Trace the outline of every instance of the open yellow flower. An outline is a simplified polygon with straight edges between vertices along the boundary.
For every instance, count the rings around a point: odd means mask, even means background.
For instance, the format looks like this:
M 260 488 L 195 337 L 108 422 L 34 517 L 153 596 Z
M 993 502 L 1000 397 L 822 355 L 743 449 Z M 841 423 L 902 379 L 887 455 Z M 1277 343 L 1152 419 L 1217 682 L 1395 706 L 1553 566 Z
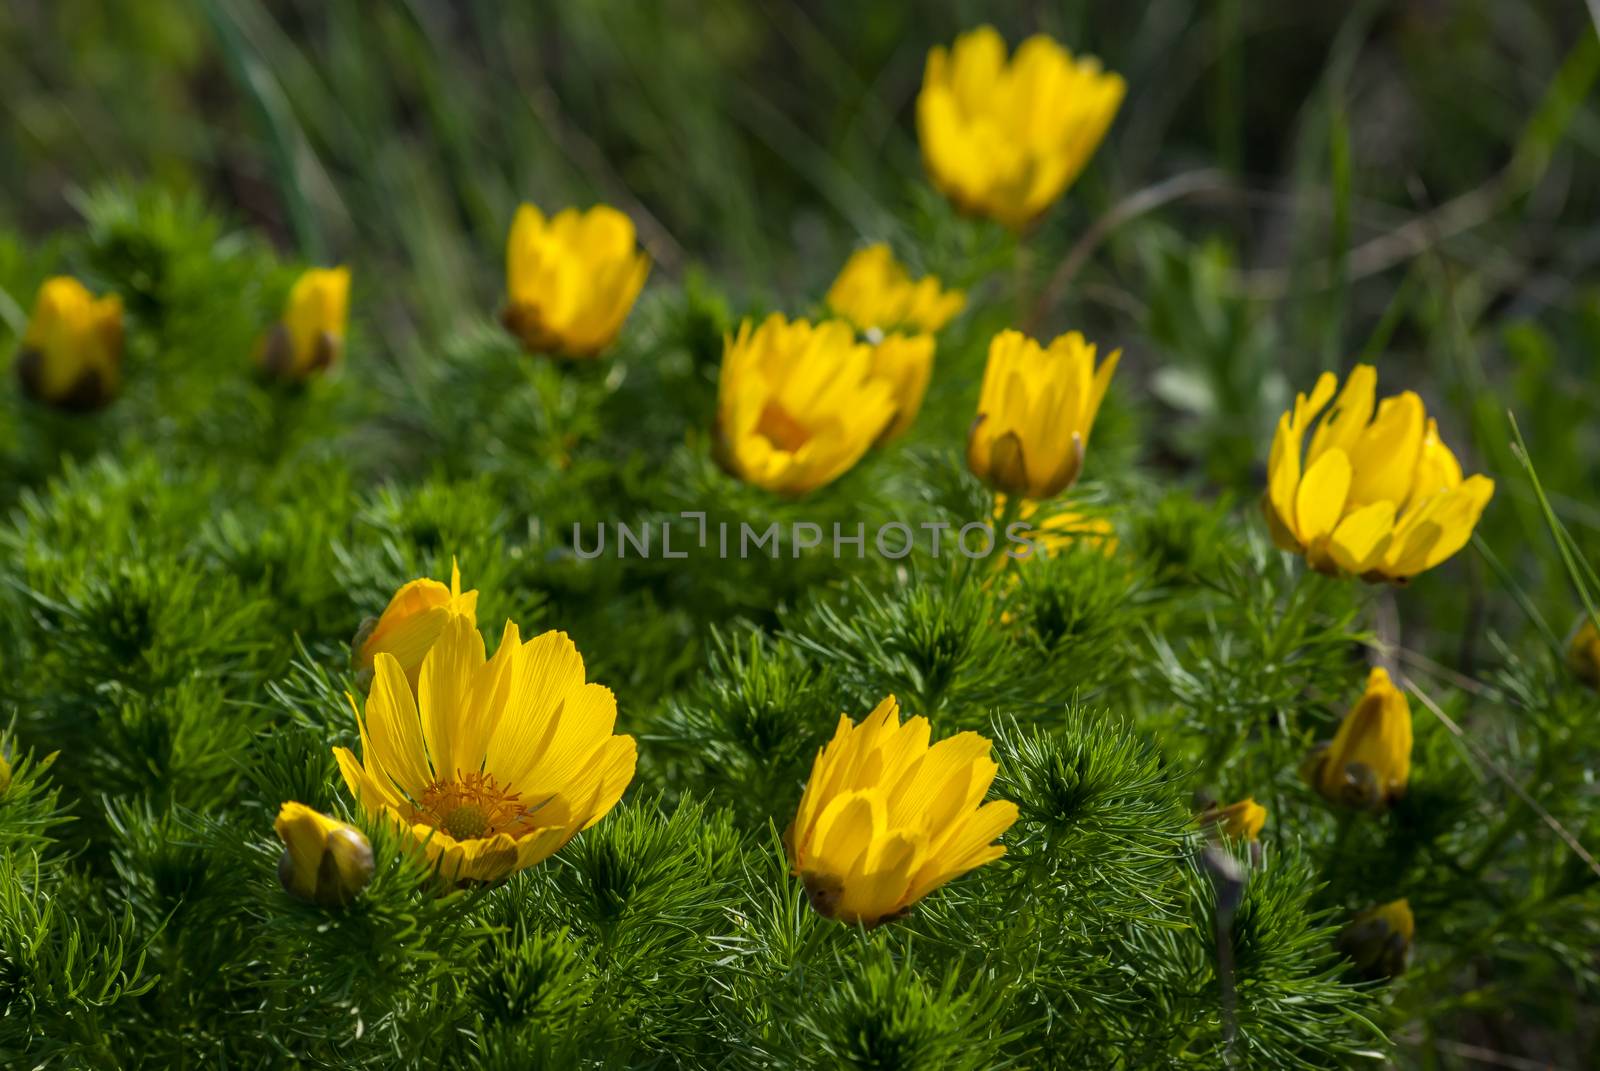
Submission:
M 364 687 L 370 682 L 377 654 L 388 654 L 395 658 L 415 689 L 423 660 L 451 618 L 459 616 L 475 627 L 477 590 L 462 592 L 459 567 L 453 558 L 450 587 L 426 577 L 409 581 L 396 592 L 380 616 L 363 622 L 353 644 L 352 666 Z
M 289 382 L 301 382 L 332 367 L 342 355 L 347 329 L 350 270 L 341 266 L 330 269 L 308 269 L 299 276 L 289 292 L 282 319 L 264 336 L 257 350 L 257 363 L 267 376 Z
M 1464 480 L 1456 457 L 1439 439 L 1436 422 L 1427 417 L 1422 400 L 1410 391 L 1381 400 L 1374 415 L 1376 372 L 1371 365 L 1357 365 L 1328 412 L 1320 420 L 1302 460 L 1303 440 L 1312 420 L 1333 398 L 1338 379 L 1329 372 L 1320 377 L 1309 399 L 1302 393 L 1279 421 L 1270 456 L 1263 508 L 1276 545 L 1300 555 L 1317 571 L 1401 583 L 1449 558 L 1466 544 L 1494 490 L 1493 480 L 1478 474 Z
M 604 204 L 583 211 L 567 208 L 548 220 L 533 204 L 523 204 L 516 213 L 507 243 L 507 301 L 501 320 L 529 352 L 548 353 L 570 358 L 594 358 L 612 343 L 641 291 L 651 266 L 645 253 L 636 249 L 636 230 L 629 216 Z
M 923 85 L 917 101 L 917 126 L 925 168 L 933 184 L 962 211 L 991 218 L 1019 230 L 1044 212 L 1079 175 L 1100 144 L 1123 99 L 1126 86 L 1120 75 L 1105 72 L 1094 58 L 1075 58 L 1050 36 L 1036 35 L 1023 42 L 1008 63 L 1006 44 L 995 28 L 984 26 L 959 36 L 951 50 L 934 46 L 927 56 Z
M 361 760 L 346 748 L 333 749 L 347 786 L 369 815 L 395 822 L 448 880 L 493 882 L 545 859 L 612 809 L 633 777 L 636 753 L 632 736 L 612 734 L 618 709 L 610 689 L 586 681 L 582 657 L 564 633 L 550 631 L 524 643 L 515 624 L 508 621 L 494 659 L 486 659 L 483 638 L 465 616 L 452 616 L 423 662 L 416 698 L 396 658 L 379 653 L 373 687 L 360 718 Z
M 1004 846 L 991 843 L 1017 820 L 1017 806 L 1010 801 L 982 801 L 998 769 L 990 757 L 990 741 L 967 731 L 929 746 L 930 726 L 925 718 L 915 717 L 901 723 L 897 701 L 891 695 L 858 725 L 842 714 L 832 741 L 818 753 L 795 818 L 783 837 L 793 871 L 801 877 L 814 910 L 827 917 L 871 927 L 900 916 L 930 891 L 1004 854 Z
M 1315 748 L 1302 767 L 1302 775 L 1317 792 L 1333 803 L 1361 810 L 1382 810 L 1404 794 L 1407 786 L 1413 738 L 1411 713 L 1407 697 L 1393 685 L 1388 673 L 1381 667 L 1372 668 L 1363 696 L 1342 721 L 1331 743 Z
M 1214 826 L 1227 836 L 1241 840 L 1256 841 L 1268 817 L 1268 810 L 1254 801 L 1252 797 L 1247 797 L 1229 805 L 1209 808 L 1200 815 L 1202 824 Z
M 370 843 L 361 831 L 291 800 L 283 804 L 275 822 L 275 830 L 285 846 L 278 867 L 279 877 L 286 890 L 298 898 L 327 907 L 337 907 L 349 902 L 369 883 L 374 871 L 374 858 Z
M 785 495 L 802 495 L 823 486 L 847 472 L 883 434 L 898 410 L 894 386 L 876 374 L 874 348 L 857 340 L 850 324 L 834 319 L 815 324 L 773 313 L 758 328 L 746 319 L 736 335 L 726 339 L 719 388 L 715 451 L 722 466 L 742 481 Z
M 1414 937 L 1414 918 L 1407 899 L 1400 899 L 1359 912 L 1340 932 L 1337 943 L 1340 950 L 1349 956 L 1361 974 L 1372 980 L 1396 977 L 1405 971 Z
M 1567 652 L 1568 665 L 1579 678 L 1593 687 L 1600 688 L 1600 632 L 1591 618 L 1585 616 L 1570 639 Z
M 1046 349 L 1020 331 L 1005 330 L 992 339 L 976 419 L 969 433 L 967 458 L 970 470 L 999 492 L 1035 499 L 1049 498 L 1070 486 L 1080 473 L 1093 424 L 1122 351 L 1114 351 L 1095 368 L 1096 348 L 1075 331 L 1058 337 Z
M 928 275 L 913 281 L 905 267 L 896 260 L 887 244 L 877 243 L 855 251 L 841 270 L 827 294 L 826 303 L 835 314 L 852 322 L 860 331 L 885 333 L 898 330 L 932 334 L 942 329 L 965 306 L 965 293 L 959 290 L 943 290 L 937 276 Z
M 58 276 L 46 280 L 40 288 L 14 366 L 25 393 L 38 401 L 64 409 L 83 411 L 97 409 L 109 402 L 119 388 L 123 342 L 123 311 L 121 298 L 113 294 L 98 299 L 74 277 Z

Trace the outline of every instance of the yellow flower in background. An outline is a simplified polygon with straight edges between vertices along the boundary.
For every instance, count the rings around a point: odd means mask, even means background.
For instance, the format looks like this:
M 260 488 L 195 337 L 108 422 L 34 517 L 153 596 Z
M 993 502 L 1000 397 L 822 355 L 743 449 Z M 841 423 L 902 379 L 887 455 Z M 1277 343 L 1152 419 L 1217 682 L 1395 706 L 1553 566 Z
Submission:
M 1600 689 L 1600 631 L 1591 619 L 1585 616 L 1573 634 L 1568 646 L 1567 659 L 1569 667 L 1580 679 L 1592 686 Z
M 1342 721 L 1332 742 L 1313 751 L 1302 768 L 1302 775 L 1317 792 L 1333 803 L 1361 810 L 1382 810 L 1404 794 L 1408 782 L 1412 740 L 1412 721 L 1408 699 L 1395 687 L 1383 667 L 1372 668 L 1363 696 Z
M 970 470 L 999 492 L 1034 499 L 1050 498 L 1070 486 L 1080 473 L 1092 428 L 1121 352 L 1115 350 L 1095 368 L 1096 348 L 1075 331 L 1058 337 L 1046 348 L 1017 330 L 1005 330 L 992 339 L 976 419 L 969 433 L 967 458 Z
M 1357 365 L 1330 409 L 1320 420 L 1302 459 L 1303 440 L 1312 420 L 1333 399 L 1337 378 L 1324 372 L 1310 396 L 1298 395 L 1292 409 L 1281 416 L 1272 447 L 1263 509 L 1278 547 L 1299 554 L 1317 571 L 1401 583 L 1449 558 L 1466 544 L 1494 490 L 1493 480 L 1478 474 L 1464 480 L 1458 460 L 1439 439 L 1437 426 L 1414 391 L 1392 396 L 1375 405 L 1376 371 L 1371 365 Z
M 548 220 L 533 204 L 523 204 L 516 213 L 506 246 L 507 300 L 501 320 L 528 351 L 572 358 L 597 358 L 614 340 L 641 291 L 651 266 L 645 253 L 636 249 L 636 230 L 629 216 L 604 204 L 583 211 L 567 208 Z
M 887 244 L 879 243 L 857 250 L 848 260 L 826 295 L 826 303 L 835 314 L 852 322 L 863 332 L 875 331 L 885 333 L 898 330 L 929 334 L 937 333 L 965 307 L 965 293 L 958 290 L 943 290 L 937 276 L 928 275 L 913 281 L 905 267 L 896 260 Z
M 275 831 L 285 846 L 278 867 L 280 881 L 288 892 L 300 899 L 327 907 L 339 907 L 351 901 L 370 882 L 374 869 L 374 858 L 370 843 L 361 831 L 297 802 L 283 803 L 275 823 Z
M 912 426 L 923 402 L 930 379 L 935 351 L 935 340 L 931 334 L 908 335 L 894 332 L 872 346 L 872 377 L 890 386 L 894 403 L 894 416 L 879 438 L 878 444 L 885 443 L 902 435 Z
M 16 360 L 16 372 L 26 393 L 37 401 L 65 409 L 83 411 L 97 409 L 109 402 L 119 388 L 123 343 L 123 312 L 121 298 L 113 294 L 98 299 L 74 277 L 58 276 L 46 280 L 40 288 Z
M 1214 826 L 1227 836 L 1241 840 L 1256 841 L 1268 817 L 1268 810 L 1254 801 L 1252 797 L 1247 797 L 1232 804 L 1222 807 L 1212 807 L 1203 812 L 1200 817 L 1202 824 Z
M 362 625 L 353 643 L 352 666 L 364 688 L 370 683 L 377 654 L 387 654 L 395 658 L 412 686 L 416 687 L 423 660 L 452 617 L 462 617 L 474 627 L 478 591 L 462 592 L 459 567 L 453 557 L 450 586 L 428 578 L 412 580 L 398 589 L 378 619 L 368 618 Z
M 359 720 L 362 759 L 343 747 L 333 749 L 347 786 L 370 816 L 395 822 L 448 880 L 492 882 L 544 860 L 611 810 L 633 778 L 636 741 L 629 735 L 612 735 L 618 708 L 611 690 L 586 681 L 583 659 L 565 633 L 551 631 L 522 643 L 516 624 L 508 621 L 494 658 L 486 659 L 483 639 L 467 616 L 454 615 L 424 659 L 415 696 L 399 662 L 386 652 L 377 655 L 373 686 Z
M 801 877 L 814 910 L 827 917 L 871 927 L 905 914 L 916 901 L 945 883 L 1003 855 L 1005 848 L 992 842 L 1013 824 L 1019 811 L 1012 801 L 982 801 L 998 769 L 990 757 L 990 741 L 967 731 L 929 746 L 930 726 L 925 718 L 915 717 L 901 723 L 897 701 L 891 695 L 858 725 L 842 714 L 832 741 L 818 753 L 795 818 L 783 837 L 793 871 Z
M 930 275 L 913 281 L 886 244 L 879 243 L 856 251 L 848 260 L 827 294 L 826 303 L 834 314 L 852 323 L 874 347 L 873 375 L 892 385 L 897 413 L 879 441 L 884 443 L 905 433 L 915 421 L 929 384 L 935 351 L 934 334 L 965 307 L 964 292 L 942 289 L 938 278 Z
M 1340 932 L 1337 943 L 1340 950 L 1351 959 L 1360 973 L 1371 980 L 1395 977 L 1403 973 L 1407 965 L 1415 931 L 1413 916 L 1407 899 L 1399 899 L 1358 913 Z
M 1013 229 L 1021 229 L 1045 211 L 1079 175 L 1103 139 L 1123 99 L 1126 86 L 1120 75 L 1105 72 L 1094 58 L 1075 58 L 1050 36 L 1036 35 L 1023 42 L 1008 63 L 1006 43 L 994 27 L 984 26 L 959 36 L 951 50 L 935 46 L 927 56 L 923 85 L 917 101 L 917 127 L 925 168 L 933 184 L 963 212 L 992 218 Z
M 877 375 L 874 348 L 857 340 L 850 324 L 834 319 L 815 324 L 774 313 L 757 327 L 746 319 L 735 336 L 726 339 L 719 384 L 716 454 L 725 469 L 743 481 L 780 494 L 801 495 L 825 485 L 847 472 L 887 430 L 899 407 L 895 386 Z
M 1100 550 L 1108 556 L 1114 553 L 1118 545 L 1114 533 L 1114 527 L 1108 518 L 1071 511 L 1052 512 L 1040 517 L 1041 505 L 1026 498 L 1017 500 L 1015 512 L 1009 523 L 1020 522 L 1028 526 L 1025 534 L 1032 546 L 1026 558 L 1054 557 L 1066 553 L 1078 543 Z M 1008 515 L 1008 498 L 1003 494 L 996 494 L 993 516 L 997 524 L 1005 521 Z M 998 560 L 1002 565 L 1007 559 L 1001 555 Z
M 347 329 L 350 270 L 341 266 L 329 269 L 308 269 L 299 276 L 289 292 L 282 318 L 262 340 L 257 350 L 257 363 L 268 377 L 290 382 L 301 382 L 332 367 L 342 355 Z

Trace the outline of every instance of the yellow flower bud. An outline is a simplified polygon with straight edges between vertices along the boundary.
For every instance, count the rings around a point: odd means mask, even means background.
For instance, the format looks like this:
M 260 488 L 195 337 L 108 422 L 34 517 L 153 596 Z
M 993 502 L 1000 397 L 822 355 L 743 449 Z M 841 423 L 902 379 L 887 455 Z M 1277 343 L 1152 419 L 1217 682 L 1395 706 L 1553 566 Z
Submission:
M 992 339 L 976 418 L 969 433 L 967 459 L 970 470 L 1001 493 L 1035 499 L 1049 498 L 1070 487 L 1080 473 L 1092 428 L 1121 352 L 1115 350 L 1095 368 L 1096 348 L 1075 331 L 1057 338 L 1046 348 L 1016 330 L 1005 330 Z
M 14 365 L 25 393 L 36 400 L 63 409 L 81 411 L 97 409 L 107 404 L 119 389 L 123 343 L 122 302 L 116 294 L 97 299 L 77 280 L 66 275 L 47 279 L 40 289 Z
M 572 358 L 597 358 L 615 338 L 642 289 L 651 265 L 645 253 L 636 250 L 636 229 L 627 214 L 601 204 L 582 212 L 569 208 L 547 220 L 537 208 L 527 203 L 518 208 L 507 242 L 507 302 L 500 319 L 528 351 Z
M 1105 135 L 1125 95 L 1125 81 L 1090 58 L 1076 59 L 1048 35 L 1031 36 L 1008 61 L 1005 41 L 993 27 L 984 26 L 959 36 L 951 50 L 935 46 L 927 55 L 923 85 L 917 101 L 917 125 L 924 165 L 932 183 L 963 212 L 991 218 L 1019 230 L 1043 213 L 1076 180 Z
M 1349 957 L 1363 976 L 1373 980 L 1397 976 L 1405 971 L 1414 935 L 1414 921 L 1407 899 L 1400 899 L 1358 913 L 1340 932 L 1337 943 L 1340 951 Z
M 1332 742 L 1313 750 L 1300 771 L 1310 785 L 1330 802 L 1360 810 L 1382 810 L 1404 794 L 1408 782 L 1412 737 L 1411 711 L 1406 696 L 1393 685 L 1387 672 L 1379 666 L 1371 670 L 1364 695 L 1343 719 Z
M 425 578 L 411 581 L 402 586 L 392 598 L 379 618 L 364 621 L 353 643 L 352 666 L 364 687 L 370 682 L 376 656 L 381 653 L 394 656 L 414 689 L 425 657 L 452 617 L 463 616 L 474 626 L 478 591 L 461 592 L 459 567 L 453 558 L 450 586 Z
M 1582 620 L 1569 641 L 1567 656 L 1568 665 L 1574 674 L 1591 686 L 1600 688 L 1600 629 L 1596 628 L 1594 621 L 1586 616 Z
M 0 795 L 3 795 L 9 788 L 13 778 L 13 769 L 9 761 L 2 751 L 0 751 Z
M 1256 841 L 1270 812 L 1249 796 L 1225 807 L 1210 807 L 1200 815 L 1201 824 L 1214 826 L 1227 836 L 1241 840 Z
M 1463 480 L 1459 463 L 1442 441 L 1420 398 L 1410 391 L 1375 402 L 1376 372 L 1371 365 L 1357 365 L 1326 415 L 1321 419 L 1302 458 L 1303 440 L 1312 420 L 1332 400 L 1338 379 L 1324 372 L 1310 396 L 1298 395 L 1293 408 L 1281 416 L 1272 447 L 1263 507 L 1274 541 L 1280 548 L 1302 555 L 1311 567 L 1327 574 L 1353 574 L 1369 581 L 1404 582 L 1455 554 L 1469 539 L 1494 490 L 1493 481 L 1479 474 Z
M 877 374 L 874 347 L 858 341 L 850 325 L 842 321 L 789 321 L 775 312 L 756 328 L 746 319 L 736 337 L 726 338 L 719 385 L 716 450 L 718 460 L 729 473 L 748 483 L 784 495 L 802 495 L 825 485 L 848 471 L 886 431 L 898 408 L 894 385 Z
M 894 257 L 888 245 L 879 243 L 858 250 L 848 259 L 826 295 L 826 303 L 836 315 L 848 320 L 862 332 L 904 330 L 927 334 L 936 333 L 965 306 L 965 294 L 958 290 L 942 290 L 939 278 L 931 275 L 912 281 L 906 269 Z
M 308 269 L 299 276 L 289 292 L 282 319 L 263 337 L 257 347 L 256 360 L 263 374 L 273 379 L 294 383 L 302 382 L 331 368 L 342 356 L 347 329 L 350 270 L 343 266 L 330 269 Z
M 964 732 L 929 746 L 930 728 L 926 718 L 914 717 L 901 724 L 897 701 L 891 695 L 858 725 L 842 714 L 832 741 L 818 753 L 795 818 L 783 836 L 793 872 L 801 877 L 814 910 L 827 917 L 871 927 L 904 915 L 920 898 L 949 881 L 1003 855 L 1005 848 L 992 842 L 1015 822 L 1018 808 L 1011 801 L 982 801 L 998 769 L 990 757 L 991 742 L 975 733 Z
M 330 908 L 346 905 L 370 882 L 374 869 L 374 859 L 369 840 L 356 828 L 328 817 L 300 803 L 291 801 L 283 803 L 275 823 L 275 831 L 285 846 L 278 867 L 280 881 L 289 893 L 300 899 Z

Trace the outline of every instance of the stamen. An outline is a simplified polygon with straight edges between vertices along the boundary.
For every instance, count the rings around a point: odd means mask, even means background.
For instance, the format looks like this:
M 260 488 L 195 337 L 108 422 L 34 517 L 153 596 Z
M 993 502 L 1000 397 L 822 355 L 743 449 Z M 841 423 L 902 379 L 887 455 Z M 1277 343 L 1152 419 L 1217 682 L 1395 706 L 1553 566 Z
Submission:
M 433 782 L 424 790 L 414 812 L 413 818 L 442 830 L 457 840 L 479 839 L 514 830 L 532 810 L 522 803 L 520 795 L 509 786 L 501 788 L 491 775 L 475 772 L 462 775 L 453 780 Z

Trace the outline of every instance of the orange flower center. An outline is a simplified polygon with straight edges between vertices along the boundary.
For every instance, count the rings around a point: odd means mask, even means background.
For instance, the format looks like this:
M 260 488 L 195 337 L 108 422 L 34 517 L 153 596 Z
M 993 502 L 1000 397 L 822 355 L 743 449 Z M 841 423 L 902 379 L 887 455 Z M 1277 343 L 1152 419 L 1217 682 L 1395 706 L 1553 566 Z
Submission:
M 452 781 L 435 781 L 423 791 L 414 819 L 432 825 L 459 841 L 491 837 L 502 832 L 512 832 L 533 810 L 523 805 L 520 794 L 510 788 L 497 785 L 492 775 L 472 772 Z
M 756 426 L 756 432 L 767 439 L 777 448 L 791 453 L 799 450 L 811 436 L 811 432 L 775 401 L 769 401 L 765 407 Z

